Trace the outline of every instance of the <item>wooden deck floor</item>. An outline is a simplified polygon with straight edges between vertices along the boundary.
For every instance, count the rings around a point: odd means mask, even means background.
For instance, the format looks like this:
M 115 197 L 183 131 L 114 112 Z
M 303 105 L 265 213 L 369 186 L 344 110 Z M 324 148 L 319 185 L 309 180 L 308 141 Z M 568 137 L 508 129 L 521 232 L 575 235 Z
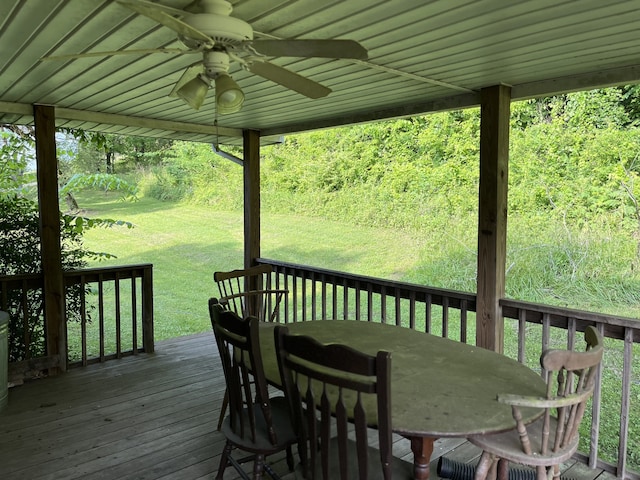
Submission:
M 145 354 L 72 370 L 63 376 L 37 380 L 10 389 L 8 406 L 0 415 L 0 480 L 86 479 L 172 479 L 189 480 L 214 478 L 224 441 L 223 435 L 215 430 L 224 389 L 224 381 L 212 334 L 200 334 L 157 343 L 155 354 Z M 460 438 L 437 441 L 432 466 L 432 478 L 436 478 L 434 460 L 443 455 L 457 461 L 476 462 L 479 451 Z M 608 480 L 614 477 L 579 464 L 568 465 L 564 477 L 579 480 Z M 408 441 L 398 438 L 394 446 L 394 454 L 412 462 Z M 286 473 L 286 465 L 282 459 L 271 459 L 276 471 Z M 230 466 L 224 479 L 239 478 Z

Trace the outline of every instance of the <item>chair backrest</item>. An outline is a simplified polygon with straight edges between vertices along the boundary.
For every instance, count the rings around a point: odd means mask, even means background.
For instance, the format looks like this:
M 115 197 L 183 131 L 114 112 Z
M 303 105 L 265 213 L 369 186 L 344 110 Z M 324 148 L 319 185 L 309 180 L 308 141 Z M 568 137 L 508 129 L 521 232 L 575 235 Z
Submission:
M 241 317 L 255 316 L 264 321 L 275 321 L 278 315 L 278 311 L 281 301 L 288 291 L 274 287 L 272 277 L 273 270 L 271 265 L 259 265 L 245 269 L 239 269 L 225 272 L 219 271 L 214 273 L 214 278 L 220 293 L 219 301 Z
M 530 455 L 537 453 L 544 455 L 554 452 L 577 448 L 578 440 L 578 431 L 588 400 L 593 394 L 597 371 L 603 356 L 603 338 L 594 327 L 588 326 L 585 331 L 586 352 L 550 349 L 543 352 L 540 360 L 547 383 L 547 399 L 502 395 L 498 397 L 498 401 L 511 404 L 524 452 Z M 522 422 L 520 407 L 536 407 L 544 409 L 544 413 L 541 431 L 531 432 Z M 534 453 L 530 436 L 534 434 L 540 439 L 534 443 L 539 446 Z M 556 418 L 558 422 L 551 422 L 552 417 Z M 552 427 L 557 424 L 555 431 Z
M 263 369 L 258 332 L 258 319 L 254 317 L 241 318 L 235 313 L 225 309 L 214 297 L 209 302 L 211 321 L 224 372 L 229 398 L 229 413 L 231 430 L 241 438 L 256 442 L 256 422 L 266 426 L 270 442 L 275 445 L 277 440 L 272 418 L 267 384 Z
M 295 430 L 299 440 L 298 448 L 305 478 L 311 479 L 321 464 L 322 478 L 329 479 L 339 471 L 339 478 L 369 479 L 368 464 L 368 426 L 377 426 L 379 445 L 380 467 L 385 479 L 391 478 L 392 446 L 390 382 L 391 372 L 391 357 L 389 352 L 379 351 L 376 356 L 370 356 L 343 345 L 331 344 L 326 346 L 307 336 L 289 335 L 287 327 L 277 326 L 274 333 L 282 382 L 289 403 Z M 348 437 L 348 421 L 354 424 L 356 458 L 349 458 Z M 337 453 L 330 449 L 332 414 L 334 418 L 337 435 Z M 357 474 L 348 469 L 357 469 Z

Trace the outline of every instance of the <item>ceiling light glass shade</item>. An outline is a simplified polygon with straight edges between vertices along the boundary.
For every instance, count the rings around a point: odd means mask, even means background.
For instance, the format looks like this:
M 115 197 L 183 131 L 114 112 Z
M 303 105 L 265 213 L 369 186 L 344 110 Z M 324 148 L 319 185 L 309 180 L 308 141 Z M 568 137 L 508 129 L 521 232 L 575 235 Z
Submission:
M 174 93 L 193 108 L 197 110 L 201 107 L 203 103 L 210 86 L 208 79 L 202 75 L 199 75 L 186 83 Z
M 216 102 L 218 114 L 227 114 L 236 112 L 240 110 L 244 101 L 244 95 L 242 91 L 235 81 L 228 75 L 223 74 L 219 74 L 215 80 Z

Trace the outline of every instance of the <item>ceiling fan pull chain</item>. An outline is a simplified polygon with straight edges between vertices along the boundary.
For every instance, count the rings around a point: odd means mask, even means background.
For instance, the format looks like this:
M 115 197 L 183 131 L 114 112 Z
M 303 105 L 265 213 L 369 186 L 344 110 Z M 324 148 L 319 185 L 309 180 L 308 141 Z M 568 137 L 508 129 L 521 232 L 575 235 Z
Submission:
M 218 127 L 217 110 L 217 106 L 214 106 L 214 118 L 215 136 L 216 134 L 215 141 L 215 150 L 219 152 L 219 131 Z

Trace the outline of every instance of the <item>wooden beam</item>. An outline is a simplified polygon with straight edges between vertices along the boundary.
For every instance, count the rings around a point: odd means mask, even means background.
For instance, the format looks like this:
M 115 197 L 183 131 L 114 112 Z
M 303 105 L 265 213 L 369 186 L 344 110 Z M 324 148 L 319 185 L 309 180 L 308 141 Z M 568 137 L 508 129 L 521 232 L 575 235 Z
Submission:
M 476 107 L 480 104 L 480 93 L 464 93 L 459 95 L 435 99 L 421 103 L 409 103 L 403 106 L 356 113 L 342 114 L 331 117 L 292 124 L 281 125 L 260 129 L 261 136 L 275 136 L 334 127 L 357 124 L 389 119 L 426 114 L 426 113 L 461 109 L 465 108 Z
M 66 339 L 64 283 L 62 269 L 60 215 L 58 192 L 58 167 L 56 155 L 55 128 L 55 112 L 53 106 L 34 105 L 33 109 L 35 129 L 38 195 L 40 224 L 41 258 L 44 281 L 44 311 L 47 353 L 49 357 L 59 355 L 61 359 L 57 368 L 49 369 L 50 375 L 66 369 L 67 348 Z
M 255 260 L 260 257 L 260 133 L 254 130 L 245 130 L 243 133 L 243 165 L 244 199 L 244 266 L 248 268 L 255 265 Z
M 499 302 L 505 291 L 507 204 L 509 138 L 510 96 L 511 90 L 509 86 L 499 85 L 483 89 L 481 93 L 480 166 L 479 199 L 477 279 L 476 345 L 502 353 L 504 341 L 504 320 L 501 314 Z

